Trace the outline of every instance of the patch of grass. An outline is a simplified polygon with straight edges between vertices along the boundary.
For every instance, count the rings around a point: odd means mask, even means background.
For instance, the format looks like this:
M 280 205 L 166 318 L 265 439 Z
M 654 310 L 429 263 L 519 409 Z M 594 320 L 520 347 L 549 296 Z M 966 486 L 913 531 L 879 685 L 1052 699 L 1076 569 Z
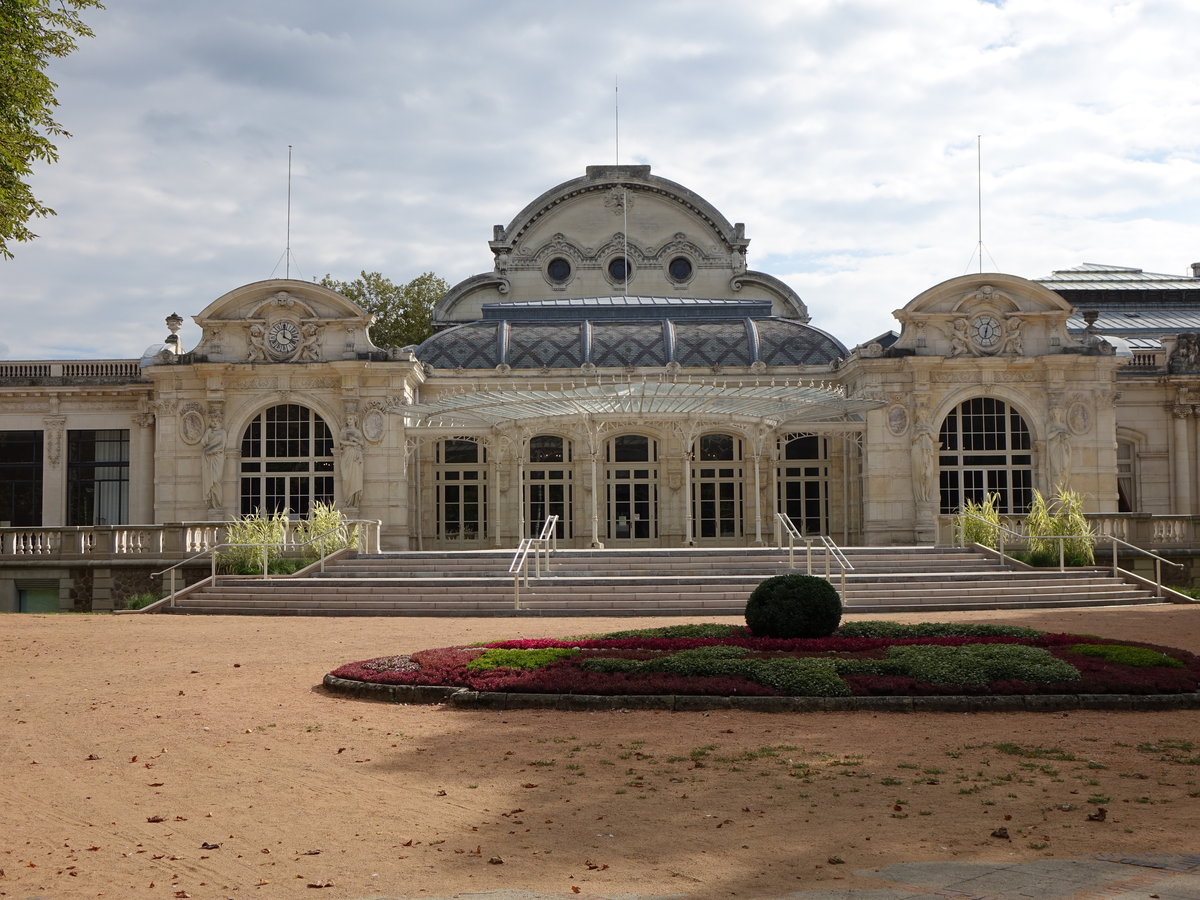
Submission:
M 995 749 L 1006 754 L 1032 759 L 1047 759 L 1061 761 L 1078 761 L 1078 757 L 1057 747 L 1047 748 L 1039 746 L 1025 746 L 1012 743 L 1000 743 L 993 745 Z

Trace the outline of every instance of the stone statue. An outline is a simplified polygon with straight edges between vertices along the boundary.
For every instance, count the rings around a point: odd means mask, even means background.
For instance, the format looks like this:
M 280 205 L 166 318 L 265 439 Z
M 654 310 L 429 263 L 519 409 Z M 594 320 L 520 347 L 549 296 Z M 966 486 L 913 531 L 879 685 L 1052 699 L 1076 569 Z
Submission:
M 319 361 L 319 354 L 318 341 L 320 336 L 318 326 L 311 322 L 303 325 L 301 329 L 301 341 L 296 352 L 296 360 L 304 362 Z
M 1050 421 L 1047 427 L 1047 451 L 1052 487 L 1068 487 L 1070 480 L 1071 449 L 1069 429 L 1065 423 L 1062 407 L 1055 406 L 1050 409 Z
M 1005 323 L 1003 334 L 1003 342 L 1000 353 L 1018 356 L 1023 355 L 1023 341 L 1021 333 L 1021 320 L 1015 316 L 1010 316 Z
M 214 510 L 223 508 L 223 484 L 225 449 L 227 435 L 219 415 L 213 414 L 202 438 L 204 461 L 204 491 L 207 507 Z
M 967 354 L 970 350 L 969 346 L 968 323 L 965 318 L 956 318 L 953 323 L 953 332 L 951 336 L 951 356 L 955 357 Z
M 363 475 L 364 437 L 357 425 L 357 416 L 349 415 L 340 436 L 341 448 L 340 467 L 343 498 L 347 506 L 357 507 L 360 503 L 363 486 Z
M 933 437 L 929 428 L 925 425 L 913 440 L 911 451 L 911 458 L 914 500 L 918 503 L 928 503 L 932 495 L 932 485 L 935 466 L 935 449 Z
M 256 323 L 251 326 L 249 330 L 249 349 L 247 357 L 247 361 L 252 362 L 267 359 L 267 348 L 265 332 L 265 327 L 261 324 Z

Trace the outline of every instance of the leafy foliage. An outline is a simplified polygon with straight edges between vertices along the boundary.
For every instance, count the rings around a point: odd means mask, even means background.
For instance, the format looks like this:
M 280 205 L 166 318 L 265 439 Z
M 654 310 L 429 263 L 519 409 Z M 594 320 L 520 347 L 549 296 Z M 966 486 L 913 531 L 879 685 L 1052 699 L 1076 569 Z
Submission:
M 318 502 L 314 504 L 307 519 L 297 524 L 293 533 L 293 542 L 298 545 L 305 559 L 312 561 L 322 558 L 338 550 L 348 548 L 353 549 L 358 547 L 358 530 L 356 526 L 348 526 L 342 512 L 332 505 Z
M 252 515 L 241 517 L 228 525 L 225 542 L 231 545 L 218 553 L 218 564 L 224 571 L 234 574 L 262 574 L 263 545 L 267 551 L 268 571 L 273 560 L 279 559 L 282 554 L 288 519 L 281 511 L 266 516 L 260 511 Z
M 766 579 L 755 588 L 747 603 L 745 614 L 747 625 L 755 635 L 779 638 L 816 638 L 828 636 L 836 630 L 841 619 L 842 607 L 840 596 L 827 580 L 813 576 L 797 574 L 786 574 Z
M 1058 565 L 1060 536 L 1065 564 L 1075 566 L 1092 565 L 1094 561 L 1094 531 L 1083 513 L 1083 496 L 1060 486 L 1049 504 L 1040 492 L 1034 489 L 1031 505 L 1025 520 L 1025 531 L 1029 538 L 1029 562 L 1035 566 Z
M 359 277 L 351 281 L 340 281 L 327 274 L 318 282 L 323 286 L 334 290 L 376 317 L 370 331 L 372 340 L 379 348 L 402 347 L 420 343 L 432 334 L 432 314 L 435 306 L 449 288 L 449 283 L 431 272 L 424 273 L 403 284 L 396 284 L 378 272 L 369 273 L 361 271 Z
M 1125 645 L 1103 644 L 1091 644 L 1081 643 L 1070 648 L 1070 652 L 1088 656 L 1099 657 L 1111 662 L 1136 667 L 1146 667 L 1159 666 L 1173 668 L 1183 668 L 1183 663 L 1176 659 L 1158 651 L 1147 648 Z
M 607 639 L 656 637 L 667 638 L 723 638 L 749 634 L 744 626 L 725 625 L 718 623 L 693 623 L 611 632 L 594 636 Z
M 1017 645 L 976 645 L 959 647 L 929 646 L 906 646 L 889 648 L 887 655 L 888 660 L 898 662 L 903 669 L 902 673 L 886 672 L 882 674 L 905 674 L 917 680 L 935 684 L 984 685 L 999 679 L 1014 679 L 1030 682 L 1053 683 L 1078 680 L 1079 671 L 1042 648 Z
M 1000 515 L 996 505 L 1000 496 L 990 492 L 981 503 L 969 499 L 964 503 L 959 519 L 960 530 L 964 541 L 977 543 L 983 546 L 994 548 L 998 546 L 999 529 L 1001 524 Z
M 59 158 L 53 138 L 70 136 L 54 118 L 56 84 L 44 73 L 51 59 L 69 55 L 76 47 L 76 38 L 92 36 L 90 28 L 80 19 L 82 9 L 104 7 L 97 0 L 12 0 L 0 4 L 0 258 L 13 258 L 8 242 L 24 242 L 37 236 L 26 227 L 31 218 L 53 215 L 55 211 L 38 201 L 27 180 L 35 162 L 53 163 Z
M 964 622 L 954 623 L 936 623 L 932 622 L 911 624 L 881 620 L 865 620 L 843 624 L 835 633 L 837 637 L 902 638 L 917 638 L 954 636 L 969 637 L 1002 637 L 1035 638 L 1041 636 L 1043 632 L 1027 627 Z
M 578 654 L 578 650 L 566 648 L 547 648 L 530 650 L 500 649 L 488 649 L 467 663 L 466 667 L 471 670 L 482 670 L 498 668 L 521 669 L 532 669 L 539 668 Z

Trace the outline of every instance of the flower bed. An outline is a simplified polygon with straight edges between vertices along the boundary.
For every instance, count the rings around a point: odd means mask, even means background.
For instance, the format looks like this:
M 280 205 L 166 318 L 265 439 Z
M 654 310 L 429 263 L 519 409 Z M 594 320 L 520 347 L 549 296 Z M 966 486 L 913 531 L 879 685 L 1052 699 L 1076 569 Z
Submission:
M 855 622 L 827 638 L 786 640 L 756 637 L 745 627 L 714 625 L 681 626 L 571 638 L 498 641 L 480 645 L 442 648 L 345 664 L 329 674 L 335 678 L 371 684 L 458 687 L 479 692 L 610 695 L 779 696 L 806 697 L 1091 694 L 1155 695 L 1193 693 L 1200 691 L 1200 657 L 1178 649 L 1003 626 L 932 624 L 906 626 L 890 622 Z

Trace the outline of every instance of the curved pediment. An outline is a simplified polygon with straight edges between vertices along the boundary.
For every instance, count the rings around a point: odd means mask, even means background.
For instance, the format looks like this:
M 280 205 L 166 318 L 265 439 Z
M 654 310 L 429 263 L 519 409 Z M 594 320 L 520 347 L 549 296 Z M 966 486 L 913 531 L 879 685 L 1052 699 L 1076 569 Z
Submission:
M 892 352 L 929 356 L 960 357 L 995 357 L 1030 356 L 1081 351 L 1078 342 L 1068 334 L 1066 323 L 1073 309 L 1061 296 L 1039 284 L 1017 276 L 999 273 L 979 273 L 950 279 L 924 291 L 894 314 L 903 326 Z
M 380 352 L 370 341 L 368 329 L 375 317 L 341 295 L 321 285 L 292 279 L 274 279 L 240 286 L 209 304 L 194 320 L 202 329 L 202 338 L 192 352 L 198 357 L 211 361 L 240 363 L 315 362 L 336 359 L 357 358 L 362 355 Z

